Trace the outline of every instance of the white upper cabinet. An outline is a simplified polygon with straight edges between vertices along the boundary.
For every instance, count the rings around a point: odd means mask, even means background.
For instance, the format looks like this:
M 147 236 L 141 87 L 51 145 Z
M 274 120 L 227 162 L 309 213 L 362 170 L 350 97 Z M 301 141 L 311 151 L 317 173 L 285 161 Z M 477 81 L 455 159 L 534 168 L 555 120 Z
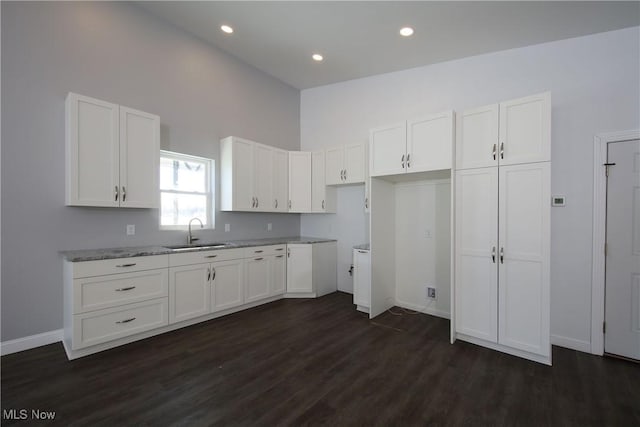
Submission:
M 272 181 L 273 185 L 272 202 L 271 210 L 275 212 L 288 212 L 288 207 L 287 203 L 288 199 L 288 152 L 284 150 L 274 149 L 273 152 L 273 160 Z
M 311 156 L 311 152 L 301 152 L 291 151 L 289 154 L 289 195 L 288 212 L 307 213 L 311 212 L 312 168 Z
M 159 153 L 160 129 L 158 116 L 120 106 L 120 175 L 121 195 L 120 206 L 136 208 L 155 207 L 159 206 Z
M 396 125 L 370 130 L 370 176 L 380 176 L 448 169 L 452 167 L 452 158 L 454 127 L 454 115 L 452 111 L 447 111 L 419 119 L 407 121 Z
M 231 136 L 221 140 L 220 144 L 221 180 L 221 210 L 226 211 L 248 211 L 255 210 L 254 177 L 254 142 Z
M 76 206 L 158 208 L 159 190 L 158 186 L 160 131 L 160 120 L 157 116 L 70 92 L 66 100 L 66 205 Z
M 540 94 L 500 103 L 500 119 L 499 123 L 500 135 L 500 165 L 506 165 L 550 161 L 550 146 L 551 134 L 550 125 L 551 117 L 550 92 Z
M 407 143 L 406 172 L 418 172 L 438 170 L 451 169 L 453 158 L 452 158 L 454 127 L 453 122 L 453 111 L 449 111 L 416 120 L 407 121 Z
M 349 145 L 332 148 L 326 150 L 326 158 L 325 175 L 326 185 L 333 185 L 362 183 L 365 181 L 366 161 L 366 144 L 351 144 Z
M 254 210 L 261 211 L 274 211 L 273 196 L 273 148 L 262 144 L 254 143 L 254 193 L 255 195 Z
M 335 189 L 331 187 L 327 187 L 325 181 L 325 151 L 316 151 L 311 153 L 312 161 L 312 212 L 317 213 L 335 212 Z
M 550 92 L 540 94 L 473 109 L 460 114 L 457 121 L 456 144 L 456 169 L 462 169 L 550 161 L 550 121 L 551 117 Z
M 406 121 L 395 125 L 374 129 L 370 131 L 370 148 L 369 152 L 370 172 L 370 176 L 379 176 L 400 174 L 405 172 L 406 142 Z

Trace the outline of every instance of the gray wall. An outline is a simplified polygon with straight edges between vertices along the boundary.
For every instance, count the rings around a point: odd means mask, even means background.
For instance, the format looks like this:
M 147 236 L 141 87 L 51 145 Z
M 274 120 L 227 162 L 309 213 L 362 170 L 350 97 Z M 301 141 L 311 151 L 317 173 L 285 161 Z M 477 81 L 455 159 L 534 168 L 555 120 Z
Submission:
M 96 209 L 64 207 L 64 97 L 71 91 L 157 114 L 162 120 L 162 148 L 218 159 L 220 137 L 236 135 L 286 149 L 299 149 L 299 91 L 249 66 L 129 4 L 123 3 L 14 3 L 2 1 L 2 10 L 2 249 L 2 341 L 62 328 L 63 290 L 60 250 L 185 242 L 185 232 L 159 231 L 157 210 Z M 299 214 L 216 213 L 217 230 L 208 232 L 205 238 L 215 240 L 298 235 L 300 227 Z M 126 224 L 136 224 L 136 236 L 125 236 Z M 224 223 L 231 224 L 231 232 L 224 233 Z M 273 231 L 266 232 L 267 222 L 273 223 Z

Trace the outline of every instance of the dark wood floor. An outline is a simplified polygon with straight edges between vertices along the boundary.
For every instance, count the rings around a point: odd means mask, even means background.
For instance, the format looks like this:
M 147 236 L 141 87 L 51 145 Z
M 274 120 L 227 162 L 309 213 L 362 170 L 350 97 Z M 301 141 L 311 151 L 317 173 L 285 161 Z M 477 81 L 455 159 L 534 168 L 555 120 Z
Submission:
M 449 344 L 449 321 L 424 315 L 383 315 L 372 322 L 352 307 L 350 294 L 337 293 L 315 300 L 284 300 L 69 362 L 60 343 L 2 357 L 1 409 L 56 411 L 56 425 L 267 425 L 430 425 L 510 425 L 625 426 L 640 425 L 640 366 L 630 362 L 594 356 L 554 347 L 552 368 L 461 342 Z M 3 419 L 3 425 L 34 422 Z

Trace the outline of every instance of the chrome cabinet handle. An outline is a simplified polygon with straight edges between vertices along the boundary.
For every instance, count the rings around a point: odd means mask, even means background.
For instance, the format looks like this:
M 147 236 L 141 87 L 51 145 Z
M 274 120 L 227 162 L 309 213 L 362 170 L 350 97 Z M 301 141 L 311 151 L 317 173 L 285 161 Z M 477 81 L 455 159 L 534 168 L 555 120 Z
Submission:
M 212 267 L 212 276 L 211 281 L 214 281 L 216 276 L 216 271 L 215 267 Z
M 345 168 L 344 173 L 344 180 L 347 181 L 347 171 Z
M 258 261 L 265 259 L 262 257 L 258 257 L 260 258 L 256 258 L 253 260 Z
M 404 154 L 402 155 L 401 164 L 403 169 L 405 168 L 405 164 L 404 162 L 405 156 Z
M 126 187 L 124 186 L 122 186 L 122 201 L 125 202 L 126 200 Z
M 321 204 L 323 210 L 325 207 L 325 202 L 326 201 L 322 200 L 322 206 Z
M 366 254 L 368 252 L 363 250 L 358 250 L 359 254 L 360 253 Z
M 205 256 L 205 258 L 214 258 L 218 256 L 216 255 L 209 255 Z
M 207 270 L 207 281 L 208 283 L 211 279 L 211 270 L 209 267 Z
M 119 193 L 119 187 L 117 186 L 115 186 L 115 192 L 114 197 L 115 195 L 115 201 L 118 201 Z
M 285 256 L 283 255 L 277 255 L 276 258 L 282 258 Z
M 256 208 L 260 207 L 259 206 L 259 198 L 256 197 Z
M 501 247 L 500 252 L 500 263 L 503 264 L 504 264 L 504 249 L 505 248 Z
M 406 165 L 407 163 L 407 168 L 410 168 L 410 154 L 411 153 L 407 154 L 407 158 Z
M 116 267 L 122 268 L 135 266 L 137 264 L 135 263 L 127 263 L 129 264 L 124 264 L 116 265 Z
M 280 251 L 284 250 L 284 248 L 276 248 L 275 251 Z
M 494 263 L 496 262 L 496 248 L 494 245 L 492 248 L 491 255 L 493 264 Z
M 292 207 L 292 203 L 290 199 L 288 204 L 289 208 L 290 210 Z
M 503 159 L 504 159 L 504 142 L 501 142 L 500 147 L 500 158 Z
M 497 148 L 497 144 L 493 144 L 492 153 L 493 160 L 496 160 Z
M 131 286 L 127 287 L 119 288 L 115 289 L 115 291 L 119 292 L 132 290 L 136 288 L 136 286 Z
M 368 203 L 368 198 L 365 198 L 365 208 L 367 209 L 369 208 Z
M 128 319 L 114 322 L 117 324 L 123 324 L 131 322 L 137 319 L 135 318 L 137 317 L 133 317 Z
M 287 249 L 287 258 L 290 258 L 290 249 Z
M 277 209 L 278 207 L 278 200 L 276 199 L 275 198 L 274 207 L 275 208 Z
M 262 250 L 255 250 L 254 253 L 261 253 L 264 251 Z

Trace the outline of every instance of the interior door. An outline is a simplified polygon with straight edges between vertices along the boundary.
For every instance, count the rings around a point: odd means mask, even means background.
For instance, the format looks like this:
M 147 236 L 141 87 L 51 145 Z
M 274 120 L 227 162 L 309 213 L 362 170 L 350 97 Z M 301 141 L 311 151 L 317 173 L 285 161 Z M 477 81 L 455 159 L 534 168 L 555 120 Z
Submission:
M 499 343 L 515 348 L 544 356 L 550 356 L 549 326 L 550 322 L 550 271 L 549 267 L 550 239 L 550 162 L 537 163 L 500 167 L 499 178 L 499 281 Z
M 463 334 L 497 343 L 498 323 L 497 290 L 498 234 L 498 167 L 456 171 L 455 211 L 456 238 L 455 267 L 455 326 L 457 332 Z
M 120 203 L 121 207 L 142 208 L 157 208 L 159 204 L 159 183 L 160 120 L 159 116 L 120 106 L 120 184 L 121 188 Z
M 608 163 L 616 163 L 610 167 L 607 182 L 607 240 L 605 317 L 606 321 L 605 344 L 605 352 L 640 360 L 640 140 L 608 143 Z
M 407 123 L 407 153 L 408 157 L 407 172 L 417 172 L 450 169 L 452 165 L 453 133 L 453 111 L 448 111 L 442 113 L 416 120 L 412 120 Z
M 256 143 L 254 146 L 254 165 L 255 163 L 254 176 L 255 210 L 262 211 L 273 211 L 272 201 L 273 187 L 273 149 L 268 146 Z
M 395 125 L 376 129 L 370 131 L 370 148 L 369 152 L 370 160 L 370 176 L 380 176 L 406 173 L 406 123 L 402 122 Z

